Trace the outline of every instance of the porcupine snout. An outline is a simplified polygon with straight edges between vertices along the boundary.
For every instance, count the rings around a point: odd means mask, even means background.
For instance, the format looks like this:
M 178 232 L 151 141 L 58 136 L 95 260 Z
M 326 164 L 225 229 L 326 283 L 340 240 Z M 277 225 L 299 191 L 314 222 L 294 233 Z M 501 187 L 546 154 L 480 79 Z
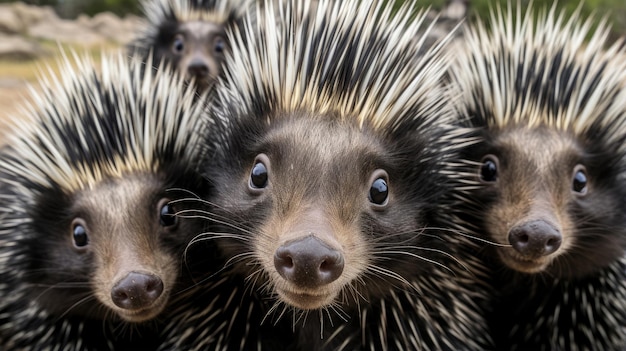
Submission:
M 209 76 L 209 66 L 207 62 L 201 58 L 194 58 L 188 65 L 187 70 L 189 75 L 196 78 L 203 79 Z
M 560 247 L 562 240 L 561 232 L 549 223 L 543 220 L 534 220 L 517 225 L 509 231 L 509 241 L 515 250 L 526 257 L 533 258 L 537 258 L 542 256 L 546 256 L 556 251 Z
M 149 307 L 160 297 L 164 289 L 164 285 L 161 279 L 156 275 L 137 272 L 130 272 L 127 276 L 120 280 L 111 290 L 111 296 L 112 300 L 118 307 L 129 310 L 137 310 Z
M 321 240 L 312 235 L 292 241 L 287 242 L 276 250 L 274 257 L 274 265 L 280 275 L 287 280 L 298 286 L 306 288 L 313 288 L 331 283 L 341 276 L 344 266 L 344 259 L 342 253 L 325 245 Z

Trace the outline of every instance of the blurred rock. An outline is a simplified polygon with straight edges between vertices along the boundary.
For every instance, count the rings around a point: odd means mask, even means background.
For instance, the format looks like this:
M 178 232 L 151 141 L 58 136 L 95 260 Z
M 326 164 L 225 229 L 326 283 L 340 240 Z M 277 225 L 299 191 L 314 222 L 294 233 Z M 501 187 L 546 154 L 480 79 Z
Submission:
M 124 18 L 123 19 L 110 12 L 105 12 L 95 15 L 92 19 L 85 15 L 76 20 L 83 23 L 96 33 L 110 41 L 124 45 L 130 42 L 134 38 L 141 23 L 141 19 L 136 16 L 129 15 Z
M 19 40 L 17 36 L 0 42 L 3 57 L 17 57 L 22 58 L 35 57 L 42 51 L 40 46 L 31 39 L 42 41 L 42 40 L 63 43 L 79 44 L 87 46 L 99 45 L 106 42 L 111 42 L 124 45 L 134 38 L 142 23 L 140 18 L 132 15 L 121 18 L 110 12 L 100 13 L 93 17 L 82 15 L 75 20 L 67 20 L 59 18 L 51 7 L 30 5 L 20 2 L 0 4 L 0 34 L 11 35 L 23 35 L 26 39 Z M 11 53 L 11 45 L 15 45 L 15 53 Z
M 23 32 L 25 27 L 22 21 L 18 16 L 13 9 L 13 4 L 0 4 L 0 33 L 11 34 L 15 34 Z
M 28 28 L 28 35 L 34 38 L 44 40 L 56 41 L 64 43 L 72 43 L 90 46 L 102 43 L 108 40 L 96 33 L 87 26 L 81 25 L 78 21 L 74 21 L 59 19 L 58 18 L 54 20 L 41 21 L 35 25 Z
M 46 54 L 46 52 L 39 43 L 29 40 L 17 35 L 8 35 L 0 34 L 0 59 L 11 59 L 15 60 L 34 59 Z
M 20 2 L 10 4 L 12 10 L 17 17 L 21 20 L 24 29 L 28 27 L 39 23 L 43 21 L 51 21 L 59 19 L 52 7 L 46 6 L 40 6 L 30 5 Z

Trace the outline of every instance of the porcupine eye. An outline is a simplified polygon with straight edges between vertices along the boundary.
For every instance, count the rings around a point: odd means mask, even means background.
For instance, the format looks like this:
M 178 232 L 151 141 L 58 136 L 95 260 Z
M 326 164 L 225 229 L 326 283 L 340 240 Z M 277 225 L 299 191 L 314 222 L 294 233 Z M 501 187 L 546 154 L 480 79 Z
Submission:
M 572 187 L 573 191 L 574 191 L 580 194 L 586 194 L 587 190 L 587 177 L 584 166 L 577 166 L 574 171 L 574 174 Z
M 160 223 L 163 227 L 167 227 L 174 226 L 177 222 L 177 218 L 176 213 L 172 205 L 168 199 L 162 199 L 159 203 L 158 208 L 159 206 L 159 213 Z
M 72 227 L 73 227 L 73 238 L 74 244 L 77 248 L 81 248 L 86 246 L 89 242 L 87 232 L 85 227 L 81 220 L 75 220 Z
M 482 164 L 480 170 L 480 177 L 482 181 L 487 182 L 496 182 L 498 173 L 497 171 L 498 167 L 497 158 L 492 155 L 488 155 L 483 158 Z
M 266 155 L 262 154 L 255 159 L 254 165 L 251 171 L 249 185 L 250 189 L 254 190 L 262 189 L 266 187 L 268 183 L 268 169 L 266 164 L 269 164 L 269 160 Z
M 215 52 L 219 53 L 223 53 L 225 48 L 225 42 L 222 37 L 218 37 L 215 39 L 214 48 Z
M 388 186 L 388 177 L 386 172 L 382 170 L 378 170 L 373 173 L 372 178 L 371 185 L 369 191 L 369 199 L 372 204 L 380 206 L 383 206 L 387 204 L 388 197 L 389 193 Z
M 184 37 L 183 39 L 182 35 L 177 35 L 174 39 L 173 43 L 172 44 L 172 51 L 177 54 L 179 54 L 183 52 L 184 48 Z

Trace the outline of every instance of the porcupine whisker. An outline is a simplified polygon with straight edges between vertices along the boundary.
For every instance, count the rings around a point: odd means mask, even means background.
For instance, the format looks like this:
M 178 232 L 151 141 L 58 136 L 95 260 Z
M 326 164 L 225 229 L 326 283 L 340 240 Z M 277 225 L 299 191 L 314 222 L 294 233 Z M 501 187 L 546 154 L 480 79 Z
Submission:
M 366 273 L 368 272 L 372 273 L 376 273 L 391 278 L 395 281 L 401 282 L 402 283 L 406 285 L 410 285 L 409 281 L 397 273 L 387 269 L 371 264 L 370 263 L 367 267 Z
M 260 325 L 261 324 L 265 323 L 266 320 L 277 311 L 282 304 L 283 308 L 281 312 L 277 317 L 276 315 L 276 320 L 273 320 L 273 324 L 276 325 L 285 313 L 286 311 L 289 307 L 285 304 L 284 304 L 279 300 L 275 300 L 273 304 L 265 314 L 261 321 Z
M 359 292 L 357 287 L 353 286 L 352 282 L 351 284 L 347 284 L 343 289 L 347 290 L 352 297 L 357 307 L 360 307 L 360 299 L 361 299 L 367 303 L 367 299 Z M 360 284 L 364 285 L 363 278 L 359 276 L 357 279 Z M 357 309 L 360 311 L 360 308 Z
M 385 250 L 383 251 L 379 251 L 376 253 L 395 254 L 402 254 L 407 255 L 438 266 L 452 273 L 454 273 L 454 271 L 448 267 L 441 263 L 435 261 L 431 259 L 426 258 L 416 254 L 404 252 L 405 251 L 393 251 Z M 431 251 L 427 248 L 422 248 L 422 250 L 427 250 Z M 457 261 L 458 262 L 459 261 L 455 259 L 455 261 Z
M 175 213 L 174 215 L 181 217 L 179 218 L 194 219 L 202 219 L 225 225 L 233 228 L 234 229 L 238 229 L 245 233 L 249 232 L 233 224 L 226 222 L 227 218 L 201 210 L 197 210 L 193 209 L 193 210 L 187 209 L 189 210 L 182 210 Z
M 469 268 L 467 267 L 459 260 L 451 254 L 442 250 L 430 248 L 414 246 L 386 246 L 384 251 L 378 252 L 380 251 L 373 251 L 376 253 L 390 253 L 403 254 L 408 255 L 412 257 L 416 257 L 417 255 L 409 252 L 401 251 L 388 251 L 391 250 L 411 249 L 418 250 L 435 252 L 450 258 L 458 264 L 464 269 L 469 272 Z M 444 266 L 447 270 L 451 270 L 450 269 Z
M 59 282 L 61 283 L 50 284 L 34 283 L 30 284 L 31 286 L 42 287 L 47 287 L 51 289 L 60 288 L 89 288 L 91 285 L 87 282 Z
M 259 266 L 261 265 L 255 264 L 255 265 L 259 267 L 258 268 L 250 273 L 249 275 L 245 277 L 245 281 L 250 283 L 249 284 L 252 286 L 256 286 L 257 282 L 260 277 L 264 272 L 263 268 Z
M 192 198 L 188 200 L 191 200 L 195 199 L 196 200 L 202 200 L 201 197 L 192 191 L 188 189 L 184 188 L 174 187 L 176 188 L 169 188 L 164 191 L 169 192 L 173 192 L 177 191 L 186 193 L 192 196 Z M 183 201 L 187 199 L 185 198 L 181 199 L 173 200 L 174 201 Z
M 245 241 L 249 240 L 240 235 L 227 233 L 206 232 L 197 235 L 187 244 L 184 250 L 183 255 L 186 263 L 188 256 L 188 251 L 192 245 L 201 242 L 211 240 L 216 240 L 228 238 L 231 239 L 235 239 L 246 242 Z
M 472 235 L 456 229 L 450 228 L 440 227 L 442 228 L 434 228 L 442 231 L 446 231 L 466 237 L 470 239 L 488 244 L 493 246 L 502 247 L 512 247 L 512 245 L 508 244 L 502 244 L 486 239 Z
M 241 242 L 249 242 L 251 238 L 249 238 L 244 235 L 234 233 L 218 232 L 205 232 L 198 234 L 192 239 L 190 241 L 187 245 L 188 249 L 191 246 L 200 242 L 213 240 L 228 239 L 235 239 Z
M 330 320 L 331 319 L 330 310 L 332 310 L 339 318 L 345 322 L 349 322 L 348 321 L 347 315 L 340 306 L 342 305 L 336 302 L 332 302 L 326 309 Z M 331 320 L 331 326 L 335 327 L 334 326 L 334 325 Z
M 224 263 L 224 266 L 227 267 L 234 265 L 238 262 L 243 262 L 246 258 L 251 257 L 254 259 L 254 253 L 252 252 L 244 252 L 239 254 L 238 254 L 231 257 Z
M 97 299 L 96 298 L 93 294 L 89 293 L 85 293 L 87 296 L 84 297 L 79 300 L 66 309 L 66 311 L 61 314 L 57 319 L 57 320 L 61 320 L 62 319 L 74 308 L 80 305 L 81 304 L 93 299 Z
M 401 232 L 395 232 L 384 237 L 377 237 L 370 239 L 374 243 L 379 243 L 386 244 L 389 238 L 393 238 L 397 236 L 399 237 L 403 236 L 408 236 L 403 240 L 394 244 L 397 244 L 413 242 L 417 236 L 424 236 L 432 238 L 443 241 L 443 238 L 439 235 L 427 233 L 426 231 L 436 229 L 436 228 L 425 227 L 415 230 L 409 230 Z M 406 234 L 414 234 L 410 236 Z
M 214 202 L 204 199 L 187 198 L 185 199 L 176 199 L 169 201 L 173 204 L 179 203 L 184 201 L 197 202 L 204 204 L 213 208 L 221 210 L 233 216 L 237 218 L 228 218 L 232 220 L 237 220 L 238 218 L 241 222 L 246 220 L 246 218 L 236 214 L 224 206 Z M 225 215 L 224 218 L 226 218 Z
M 39 286 L 47 287 L 47 288 L 38 294 L 35 298 L 35 299 L 39 299 L 48 292 L 50 291 L 61 287 L 56 284 L 50 285 L 30 284 L 28 285 L 30 286 L 34 286 L 32 287 Z M 69 288 L 78 288 L 76 289 L 83 288 L 81 287 L 76 287 L 72 286 Z M 85 283 L 88 285 L 83 286 L 85 287 L 89 287 L 88 283 Z
M 175 213 L 176 216 L 181 216 L 181 218 L 195 218 L 204 219 L 233 228 L 247 234 L 254 234 L 249 230 L 247 230 L 240 226 L 230 222 L 230 221 L 234 222 L 234 220 L 225 216 L 210 212 L 202 210 L 194 209 L 189 209 L 185 210 L 181 210 Z M 189 215 L 185 214 L 187 213 L 192 213 Z
M 244 291 L 245 292 L 249 290 L 250 290 L 251 295 L 255 288 L 255 287 L 259 290 L 263 291 L 262 287 L 267 284 L 269 284 L 268 280 L 262 278 L 265 273 L 262 269 L 258 269 L 251 274 L 246 278 L 246 287 Z M 259 282 L 260 278 L 261 279 L 265 280 L 264 281 L 259 287 Z

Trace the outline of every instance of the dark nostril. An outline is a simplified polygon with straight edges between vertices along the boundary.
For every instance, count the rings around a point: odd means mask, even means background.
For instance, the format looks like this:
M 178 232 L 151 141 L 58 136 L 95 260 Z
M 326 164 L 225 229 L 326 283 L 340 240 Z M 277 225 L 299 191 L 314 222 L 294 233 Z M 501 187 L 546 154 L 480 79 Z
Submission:
M 561 232 L 552 225 L 544 220 L 535 220 L 518 225 L 512 228 L 509 234 L 509 241 L 514 249 L 524 256 L 531 258 L 538 258 L 542 256 L 546 256 L 555 252 L 560 247 L 562 240 Z
M 198 60 L 191 62 L 188 67 L 188 71 L 190 75 L 198 77 L 204 77 L 208 76 L 209 72 L 209 68 L 207 64 L 205 62 Z
M 309 288 L 314 288 L 328 284 L 338 279 L 343 271 L 344 265 L 344 261 L 342 253 L 337 250 L 331 248 L 319 239 L 311 235 L 304 238 L 289 242 L 278 248 L 275 253 L 274 260 L 275 267 L 280 275 L 287 280 L 299 286 Z
M 120 308 L 131 310 L 143 309 L 149 307 L 161 296 L 164 287 L 162 281 L 158 276 L 151 274 L 147 274 L 135 272 L 131 272 L 114 286 L 111 291 L 111 297 L 113 302 Z

